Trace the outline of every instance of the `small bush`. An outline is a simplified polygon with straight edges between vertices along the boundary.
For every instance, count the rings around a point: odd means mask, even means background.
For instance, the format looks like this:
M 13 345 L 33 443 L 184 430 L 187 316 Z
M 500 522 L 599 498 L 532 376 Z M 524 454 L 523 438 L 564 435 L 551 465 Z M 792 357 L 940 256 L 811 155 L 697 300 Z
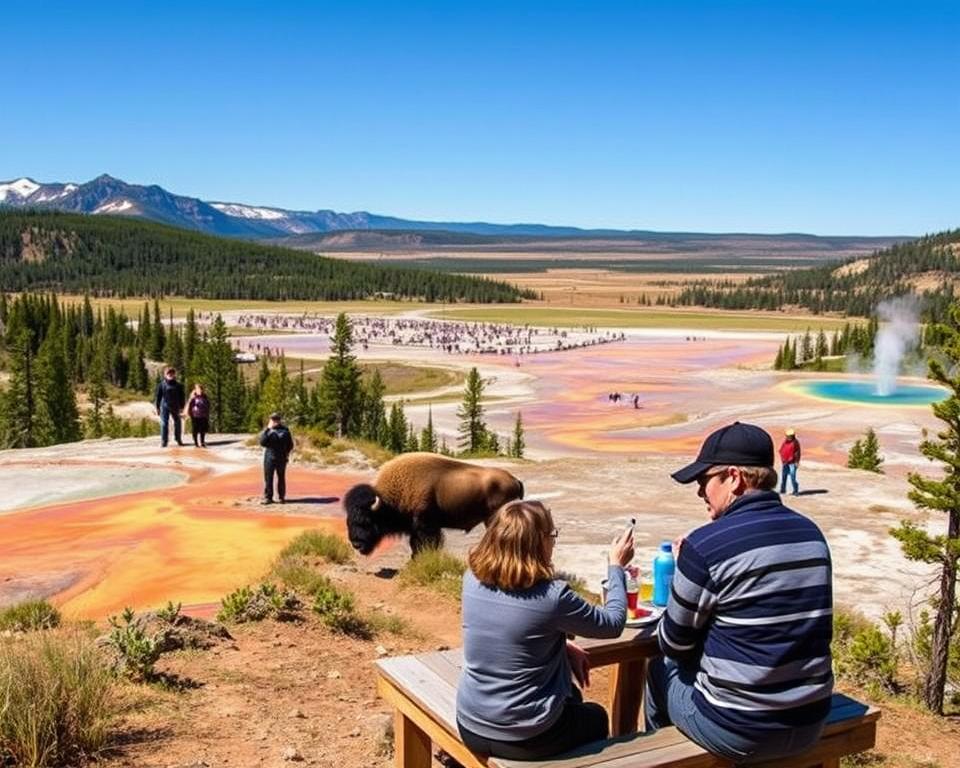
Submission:
M 400 573 L 401 584 L 427 587 L 460 600 L 462 589 L 462 578 L 466 568 L 463 561 L 440 548 L 423 550 L 410 560 Z
M 61 622 L 60 612 L 45 600 L 29 600 L 0 610 L 0 630 L 8 630 L 19 632 L 52 629 L 59 626 Z
M 273 566 L 272 573 L 285 587 L 298 593 L 312 597 L 328 580 L 314 568 L 298 557 L 283 556 Z
M 879 453 L 879 442 L 873 428 L 869 427 L 862 439 L 857 439 L 849 451 L 847 464 L 848 468 L 855 468 L 882 474 L 884 473 L 882 466 L 884 459 Z
M 112 676 L 108 665 L 88 636 L 77 631 L 58 631 L 0 640 L 0 760 L 8 756 L 17 765 L 43 768 L 47 766 L 75 764 L 81 758 L 95 755 L 104 747 L 110 724 L 116 713 Z
M 136 617 L 132 608 L 126 607 L 119 617 L 111 616 L 108 620 L 112 629 L 106 639 L 106 645 L 114 651 L 114 670 L 134 681 L 146 681 L 154 678 L 154 666 L 162 652 L 163 638 L 158 634 L 148 635 L 143 617 Z
M 281 558 L 290 556 L 321 557 L 334 564 L 345 564 L 353 559 L 353 551 L 350 545 L 343 539 L 338 536 L 318 531 L 305 531 L 288 544 L 280 553 Z
M 893 641 L 863 615 L 837 607 L 834 613 L 834 636 L 832 651 L 836 674 L 868 688 L 877 693 L 884 691 L 893 692 L 897 690 L 898 655 Z
M 219 621 L 240 623 L 258 621 L 271 617 L 281 620 L 289 620 L 302 605 L 296 595 L 286 590 L 280 590 L 276 585 L 264 582 L 255 589 L 244 586 L 223 598 L 221 602 L 222 607 L 217 616 Z
M 363 639 L 370 639 L 374 633 L 372 628 L 367 621 L 357 614 L 353 595 L 348 590 L 338 587 L 328 579 L 324 578 L 323 582 L 315 592 L 313 609 L 321 618 L 326 626 L 332 630 L 344 634 Z
M 175 606 L 172 601 L 168 601 L 168 604 L 164 607 L 157 610 L 156 614 L 158 618 L 170 624 L 176 624 L 177 621 L 181 613 L 182 603 L 178 602 Z
M 398 636 L 414 638 L 420 637 L 420 634 L 412 628 L 410 624 L 404 619 L 398 616 L 390 615 L 378 612 L 373 612 L 365 615 L 365 621 L 374 634 L 388 633 Z

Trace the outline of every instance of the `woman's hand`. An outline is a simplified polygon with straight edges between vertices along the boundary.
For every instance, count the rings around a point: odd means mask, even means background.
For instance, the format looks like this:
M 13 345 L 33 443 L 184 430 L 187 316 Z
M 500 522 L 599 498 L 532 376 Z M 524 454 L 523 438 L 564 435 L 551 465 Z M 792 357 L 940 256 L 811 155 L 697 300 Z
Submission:
M 583 689 L 589 688 L 589 675 L 590 665 L 588 657 L 585 651 L 573 642 L 568 640 L 566 643 L 566 651 L 573 675 L 579 686 Z
M 609 562 L 624 568 L 630 563 L 634 555 L 634 547 L 633 530 L 631 527 L 614 540 L 611 546 L 609 558 Z

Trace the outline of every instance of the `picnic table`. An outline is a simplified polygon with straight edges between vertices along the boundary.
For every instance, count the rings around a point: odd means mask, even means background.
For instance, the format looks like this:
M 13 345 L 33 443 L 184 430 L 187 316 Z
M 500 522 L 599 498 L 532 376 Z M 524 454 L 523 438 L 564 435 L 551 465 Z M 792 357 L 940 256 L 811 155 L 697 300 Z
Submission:
M 619 638 L 604 640 L 578 638 L 576 642 L 588 652 L 592 667 L 613 666 L 609 704 L 612 738 L 602 742 L 595 742 L 566 755 L 535 762 L 515 761 L 476 755 L 461 743 L 456 722 L 456 692 L 463 663 L 461 649 L 378 660 L 378 692 L 395 710 L 394 731 L 395 765 L 399 768 L 431 768 L 433 744 L 469 768 L 734 768 L 730 761 L 711 755 L 671 726 L 650 735 L 637 734 L 642 703 L 647 661 L 660 655 L 654 627 L 626 629 Z M 836 693 L 820 745 L 800 757 L 776 761 L 765 768 L 838 768 L 840 757 L 874 747 L 879 711 Z

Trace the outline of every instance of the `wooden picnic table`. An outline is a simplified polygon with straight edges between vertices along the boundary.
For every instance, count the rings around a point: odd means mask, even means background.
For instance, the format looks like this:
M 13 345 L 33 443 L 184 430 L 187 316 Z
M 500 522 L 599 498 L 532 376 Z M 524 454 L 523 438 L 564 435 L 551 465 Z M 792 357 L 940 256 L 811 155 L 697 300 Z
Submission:
M 610 684 L 609 710 L 611 733 L 615 737 L 638 731 L 638 722 L 642 706 L 648 660 L 661 656 L 656 634 L 656 622 L 639 628 L 628 628 L 616 639 L 577 638 L 573 640 L 588 653 L 592 668 L 614 665 Z
M 610 695 L 611 738 L 549 760 L 529 762 L 507 760 L 474 754 L 460 741 L 455 712 L 455 698 L 463 663 L 461 649 L 378 660 L 378 693 L 395 708 L 395 763 L 398 768 L 429 768 L 432 762 L 431 747 L 436 745 L 468 768 L 733 768 L 731 761 L 711 755 L 671 726 L 650 734 L 636 735 L 644 690 L 647 661 L 660 655 L 654 625 L 635 629 L 627 628 L 619 638 L 605 640 L 579 639 L 575 641 L 588 652 L 592 667 L 614 666 Z M 772 761 L 756 768 L 839 768 L 840 757 L 869 749 L 875 745 L 878 711 L 836 692 L 821 742 L 809 752 L 789 759 Z

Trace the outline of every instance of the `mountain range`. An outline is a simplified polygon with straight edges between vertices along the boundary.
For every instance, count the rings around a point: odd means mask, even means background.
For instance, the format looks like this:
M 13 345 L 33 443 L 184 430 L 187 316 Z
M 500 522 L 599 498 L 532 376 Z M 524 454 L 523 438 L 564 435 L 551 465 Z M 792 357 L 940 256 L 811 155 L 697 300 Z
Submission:
M 342 213 L 331 210 L 301 211 L 231 202 L 207 201 L 172 193 L 157 185 L 137 185 L 105 174 L 85 183 L 40 183 L 26 177 L 0 183 L 0 208 L 49 209 L 75 213 L 116 215 L 140 218 L 215 235 L 282 242 L 287 237 L 295 247 L 308 247 L 309 236 L 348 231 L 437 232 L 493 237 L 582 238 L 626 238 L 651 240 L 695 237 L 706 240 L 729 236 L 689 233 L 672 233 L 637 230 L 592 229 L 534 224 L 497 224 L 482 222 L 435 222 L 411 220 L 365 212 Z M 791 234 L 787 235 L 744 235 L 763 239 L 787 237 L 794 241 L 801 237 L 828 249 L 848 246 L 850 240 L 868 241 L 872 238 L 823 238 L 811 235 Z M 889 244 L 891 238 L 877 238 L 876 248 Z

